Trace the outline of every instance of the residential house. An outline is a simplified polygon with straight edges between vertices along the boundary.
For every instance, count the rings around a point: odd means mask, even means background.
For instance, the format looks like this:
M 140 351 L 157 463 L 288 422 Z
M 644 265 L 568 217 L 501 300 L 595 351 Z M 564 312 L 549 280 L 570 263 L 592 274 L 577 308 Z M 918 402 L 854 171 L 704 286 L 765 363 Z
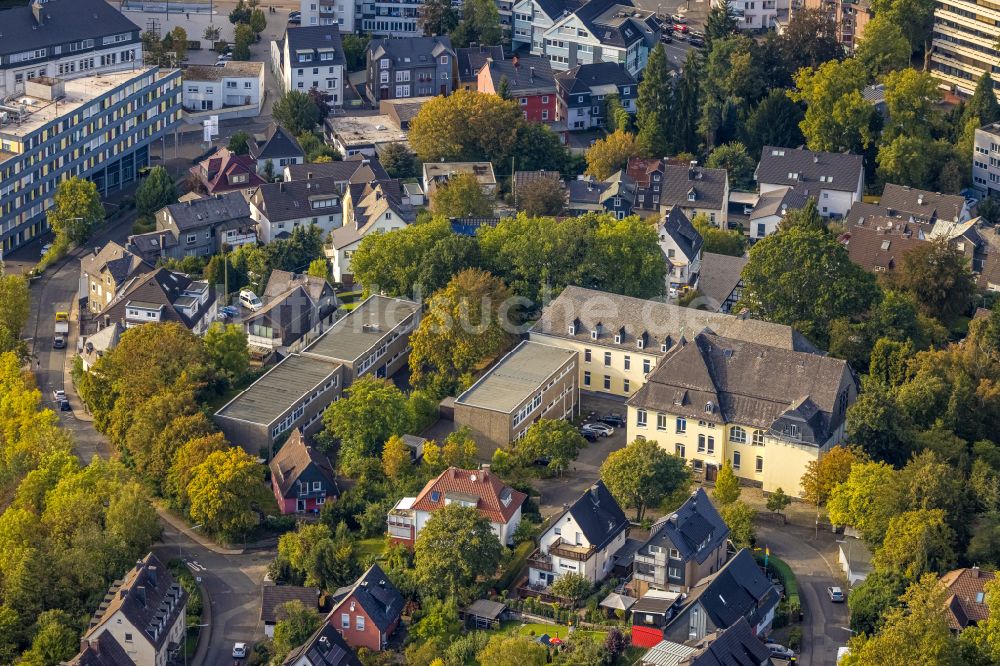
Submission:
M 776 28 L 778 16 L 782 15 L 787 17 L 790 6 L 790 0 L 735 0 L 728 5 L 729 12 L 737 21 L 736 28 L 742 31 L 757 31 L 762 32 Z M 713 9 L 724 7 L 722 0 L 712 0 L 711 5 Z
M 85 639 L 81 641 L 81 651 L 67 662 L 67 666 L 134 666 L 134 663 L 122 646 L 118 643 L 110 632 L 103 632 L 93 639 Z
M 134 663 L 152 666 L 167 666 L 171 654 L 183 642 L 186 631 L 186 609 L 188 594 L 156 556 L 151 553 L 140 560 L 124 577 L 113 584 L 84 632 L 83 640 L 92 645 L 105 633 L 109 633 Z
M 394 143 L 401 143 L 407 146 L 407 132 L 394 126 L 392 117 L 384 114 L 371 116 L 328 116 L 324 122 L 324 134 L 326 142 L 345 156 L 355 156 L 359 154 L 369 158 L 376 158 L 380 149 Z
M 782 219 L 787 212 L 804 208 L 809 200 L 802 190 L 791 187 L 780 187 L 761 194 L 750 212 L 748 233 L 751 243 L 755 242 L 776 232 Z
M 953 631 L 958 632 L 975 625 L 989 618 L 989 610 L 985 598 L 985 585 L 994 580 L 996 573 L 989 571 L 985 571 L 975 567 L 957 569 L 944 574 L 940 580 L 940 584 L 947 589 L 948 595 L 946 599 L 946 616 L 950 627 Z
M 333 178 L 342 192 L 351 183 L 357 183 L 370 182 L 374 180 L 387 180 L 389 177 L 379 162 L 377 158 L 357 153 L 346 157 L 342 160 L 325 163 L 319 163 L 292 165 L 286 166 L 283 170 L 283 177 L 286 182 L 315 178 Z
M 521 510 L 527 495 L 508 486 L 494 473 L 487 469 L 479 470 L 468 470 L 451 467 L 434 479 L 428 482 L 416 497 L 404 497 L 389 511 L 387 525 L 391 541 L 412 547 L 418 535 L 435 511 L 452 504 L 475 508 L 480 515 L 488 519 L 493 530 L 502 545 L 513 544 L 513 535 L 521 519 Z
M 721 569 L 727 559 L 727 546 L 730 530 L 711 502 L 704 489 L 699 487 L 678 509 L 655 522 L 650 529 L 650 536 L 634 555 L 632 591 L 640 597 L 649 589 L 686 593 L 703 578 Z
M 654 589 L 649 589 L 628 610 L 631 620 L 631 641 L 634 646 L 650 648 L 662 642 L 663 628 L 669 623 L 681 594 L 676 592 Z
M 869 0 L 815 0 L 804 0 L 803 6 L 808 9 L 823 10 L 835 28 L 835 36 L 838 42 L 842 44 L 848 53 L 853 53 L 864 34 L 864 30 L 874 14 L 871 4 Z M 974 82 L 970 85 L 974 88 Z
M 543 309 L 541 316 L 528 332 L 530 340 L 575 351 L 578 357 L 579 383 L 582 390 L 624 397 L 633 395 L 671 348 L 686 336 L 690 337 L 707 328 L 721 336 L 756 342 L 790 350 L 814 352 L 816 348 L 790 327 L 742 317 L 703 311 L 662 302 L 639 299 L 569 285 Z
M 264 66 L 263 62 L 237 61 L 226 61 L 223 66 L 199 65 L 189 65 L 183 69 L 183 85 L 182 106 L 190 114 L 198 114 L 197 117 L 215 115 L 221 118 L 247 118 L 259 115 L 264 102 Z
M 638 94 L 636 78 L 620 65 L 612 62 L 596 62 L 592 64 L 581 64 L 564 71 L 557 72 L 554 76 L 557 88 L 557 105 L 555 119 L 565 124 L 567 130 L 586 130 L 603 127 L 606 123 L 606 102 L 608 95 L 615 94 L 627 112 L 636 113 L 636 101 Z
M 857 397 L 857 381 L 846 362 L 832 357 L 769 346 L 761 341 L 748 342 L 722 337 L 712 332 L 691 333 L 693 337 L 674 346 L 649 375 L 645 384 L 628 401 L 628 438 L 640 436 L 689 461 L 696 474 L 712 483 L 724 462 L 730 462 L 737 477 L 770 493 L 781 487 L 792 496 L 801 496 L 800 481 L 810 462 L 819 460 L 829 449 L 843 441 L 847 408 Z
M 289 237 L 296 227 L 307 229 L 314 224 L 322 231 L 324 238 L 333 230 L 342 226 L 343 214 L 341 206 L 342 188 L 335 178 L 321 177 L 264 184 L 253 189 L 249 197 L 249 216 L 256 224 L 258 238 L 263 244 L 274 240 Z
M 974 152 L 972 158 L 973 187 L 981 194 L 987 196 L 1000 196 L 1000 122 L 993 122 L 975 130 L 974 139 Z M 958 3 L 963 0 L 954 0 Z
M 750 550 L 743 548 L 716 573 L 705 578 L 680 600 L 662 634 L 663 639 L 675 642 L 686 642 L 703 639 L 714 632 L 726 630 L 741 621 L 746 621 L 754 637 L 764 637 L 769 633 L 780 598 L 778 592 L 757 564 Z
M 349 287 L 353 284 L 353 274 L 351 268 L 351 258 L 362 240 L 367 234 L 389 231 L 402 228 L 412 223 L 417 218 L 412 206 L 404 202 L 399 179 L 352 184 L 345 190 L 342 202 L 345 223 L 331 233 L 330 241 L 326 248 L 326 255 L 331 262 L 333 279 Z
M 403 131 L 408 131 L 410 122 L 416 117 L 423 105 L 434 98 L 434 96 L 426 96 L 424 97 L 401 98 L 395 99 L 384 99 L 379 102 L 379 112 L 389 118 L 392 125 Z
M 120 322 L 115 322 L 110 325 L 99 329 L 94 333 L 82 337 L 82 348 L 79 353 L 82 364 L 82 369 L 87 372 L 110 350 L 116 347 L 125 329 Z
M 340 632 L 346 642 L 353 648 L 365 648 L 377 652 L 385 649 L 389 638 L 399 626 L 404 602 L 402 595 L 376 562 L 354 584 L 337 590 L 333 596 L 335 605 L 326 621 Z
M 249 155 L 238 155 L 232 152 L 227 147 L 222 147 L 190 169 L 191 174 L 205 191 L 210 195 L 251 188 L 266 182 L 257 172 L 257 161 Z
M 207 197 L 189 198 L 182 202 L 167 205 L 156 212 L 156 231 L 129 236 L 128 249 L 151 265 L 162 259 L 182 259 L 188 256 L 198 256 L 207 257 L 245 244 L 257 242 L 257 234 L 247 201 L 242 193 L 234 191 Z
M 423 191 L 430 198 L 438 188 L 447 183 L 450 178 L 459 175 L 470 174 L 475 176 L 484 194 L 493 195 L 497 192 L 497 183 L 492 164 L 488 162 L 423 162 L 422 177 Z
M 568 572 L 582 574 L 593 584 L 597 584 L 609 574 L 614 565 L 614 556 L 624 544 L 629 530 L 629 521 L 619 505 L 602 481 L 598 480 L 571 505 L 552 521 L 539 539 L 539 547 L 528 560 L 529 572 L 529 586 L 535 588 L 547 588 L 560 576 Z
M 697 281 L 697 277 L 701 269 L 703 239 L 679 207 L 673 207 L 663 217 L 657 226 L 659 245 L 667 265 L 666 285 L 674 289 L 685 287 Z
M 873 570 L 872 561 L 872 553 L 861 539 L 845 535 L 844 540 L 838 540 L 838 562 L 847 579 L 848 585 L 852 587 L 858 583 L 864 581 Z
M 577 382 L 577 354 L 573 351 L 562 348 L 525 340 L 507 354 L 470 387 L 455 399 L 454 418 L 456 425 L 469 427 L 484 458 L 490 458 L 497 448 L 506 448 L 510 443 L 523 437 L 530 426 L 540 419 L 570 419 L 579 414 L 579 386 Z
M 620 220 L 632 214 L 636 193 L 636 186 L 634 180 L 627 176 L 624 170 L 620 170 L 603 181 L 596 181 L 593 177 L 581 176 L 574 180 L 569 181 L 567 186 L 568 192 L 567 213 L 571 215 L 582 215 L 590 212 L 611 214 Z
M 652 647 L 640 660 L 641 666 L 773 666 L 770 650 L 755 633 L 745 618 L 741 618 L 728 627 L 709 634 L 700 639 L 683 643 L 664 640 Z
M 118 322 L 127 329 L 147 323 L 178 322 L 197 335 L 203 335 L 216 317 L 217 301 L 214 288 L 205 281 L 196 281 L 184 274 L 174 272 L 162 267 L 135 278 L 95 318 L 98 327 L 103 328 Z
M 277 44 L 279 62 L 271 65 L 276 71 L 283 90 L 305 92 L 316 89 L 332 107 L 341 107 L 344 102 L 345 59 L 339 26 L 335 25 L 295 26 L 289 25 L 286 30 L 283 40 Z M 274 58 L 274 49 L 272 49 L 272 61 Z
M 101 248 L 95 247 L 92 253 L 86 254 L 80 259 L 80 278 L 78 296 L 87 300 L 87 310 L 92 313 L 98 312 L 109 304 L 115 297 L 121 288 L 136 276 L 149 272 L 153 267 L 137 255 L 114 241 L 110 241 Z
M 502 61 L 505 57 L 503 46 L 476 45 L 464 48 L 455 49 L 458 72 L 458 87 L 468 91 L 478 91 L 478 73 L 485 64 L 487 60 Z
M 243 317 L 242 321 L 251 349 L 258 348 L 284 356 L 297 351 L 323 333 L 336 320 L 339 304 L 333 287 L 323 278 L 273 269 L 261 298 L 263 302 L 262 308 Z
M 414 36 L 401 38 L 377 38 L 369 42 L 366 50 L 367 96 L 373 104 L 384 99 L 418 97 L 433 95 L 449 95 L 454 89 L 457 69 L 456 54 L 447 36 L 422 37 Z
M 260 139 L 254 137 L 249 143 L 249 153 L 256 161 L 257 172 L 269 179 L 273 179 L 275 175 L 279 176 L 283 173 L 284 167 L 295 164 L 303 164 L 305 160 L 305 155 L 297 140 L 289 132 L 279 125 L 272 123 Z
M 727 224 L 729 193 L 728 172 L 724 169 L 713 169 L 699 166 L 695 160 L 687 164 L 675 163 L 665 159 L 629 158 L 627 173 L 638 185 L 635 210 L 655 213 L 668 212 L 675 207 L 680 208 L 689 221 L 699 214 L 705 215 L 715 225 L 725 229 Z
M 332 465 L 326 455 L 318 451 L 308 444 L 305 437 L 300 430 L 295 429 L 269 463 L 273 491 L 282 514 L 307 513 L 318 513 L 328 498 L 336 499 L 339 494 Z
M 301 0 L 300 8 L 301 26 L 330 25 L 337 25 L 343 33 L 355 33 L 355 21 L 360 19 L 360 12 L 361 8 L 349 3 L 346 4 L 339 0 Z
M 889 272 L 895 269 L 904 254 L 914 248 L 927 244 L 930 240 L 931 226 L 925 223 L 906 221 L 902 218 L 877 215 L 866 215 L 862 217 L 841 236 L 841 242 L 846 244 L 850 258 L 855 263 L 871 272 Z
M 542 180 L 546 183 L 547 188 L 553 188 L 566 189 L 559 172 L 555 171 L 538 170 L 539 171 L 515 171 L 513 182 L 513 192 L 515 207 L 519 210 L 523 210 L 523 201 L 520 200 L 520 193 L 523 188 L 532 184 L 537 181 Z
M 321 590 L 316 587 L 305 587 L 294 585 L 275 585 L 271 584 L 262 586 L 262 601 L 259 619 L 263 624 L 265 636 L 270 639 L 274 638 L 275 624 L 287 617 L 282 607 L 287 603 L 300 602 L 307 610 L 319 611 L 319 601 Z
M 825 217 L 843 218 L 847 214 L 853 204 L 861 201 L 864 190 L 864 164 L 862 156 L 845 153 L 833 153 L 791 148 L 764 146 L 755 174 L 761 195 L 780 188 L 793 187 L 803 195 L 816 199 L 820 214 Z
M 548 59 L 538 56 L 522 56 L 515 55 L 509 60 L 495 60 L 489 57 L 478 72 L 478 91 L 482 93 L 499 94 L 505 93 L 510 99 L 517 100 L 526 120 L 533 122 L 550 122 L 556 120 L 556 86 L 553 72 Z
M 339 632 L 328 622 L 324 622 L 303 645 L 291 651 L 282 662 L 282 666 L 363 666 L 353 650 L 345 641 Z
M 960 223 L 968 222 L 972 217 L 969 200 L 960 195 L 943 194 L 889 183 L 885 186 L 878 205 L 896 215 L 909 215 L 917 219 L 934 223 L 938 221 Z
M 744 286 L 741 272 L 750 259 L 746 256 L 742 257 L 736 257 L 706 252 L 702 254 L 702 263 L 696 287 L 700 294 L 702 306 L 707 306 L 717 312 L 728 314 L 739 300 Z

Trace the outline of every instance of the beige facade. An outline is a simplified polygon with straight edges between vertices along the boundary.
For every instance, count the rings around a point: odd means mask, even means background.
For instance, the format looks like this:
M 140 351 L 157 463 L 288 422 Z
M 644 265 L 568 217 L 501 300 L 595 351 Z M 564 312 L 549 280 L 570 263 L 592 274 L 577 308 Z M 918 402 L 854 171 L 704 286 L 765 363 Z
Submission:
M 934 15 L 931 57 L 931 73 L 941 81 L 943 87 L 966 96 L 971 95 L 984 72 L 994 72 L 993 77 L 996 82 L 996 68 L 1000 61 L 996 47 L 1000 32 L 1000 6 L 994 3 L 965 0 L 938 0 Z
M 531 340 L 575 351 L 578 356 L 578 382 L 583 391 L 595 391 L 619 396 L 628 397 L 644 384 L 646 376 L 655 366 L 662 354 L 658 348 L 654 354 L 652 350 L 632 349 L 601 344 L 595 340 L 593 345 L 543 334 L 531 333 Z

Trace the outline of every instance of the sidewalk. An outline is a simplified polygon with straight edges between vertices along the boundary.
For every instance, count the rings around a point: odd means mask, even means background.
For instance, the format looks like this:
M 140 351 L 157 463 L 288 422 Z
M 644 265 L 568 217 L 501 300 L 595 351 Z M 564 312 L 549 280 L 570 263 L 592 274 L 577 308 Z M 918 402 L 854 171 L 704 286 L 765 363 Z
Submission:
M 79 300 L 75 298 L 72 302 L 69 317 L 71 324 L 69 333 L 67 337 L 66 352 L 64 356 L 64 387 L 66 387 L 66 397 L 70 405 L 73 416 L 76 420 L 84 422 L 93 422 L 93 417 L 89 412 L 78 394 L 72 378 L 72 371 L 74 360 L 78 353 L 78 341 L 80 334 L 80 323 Z
M 206 537 L 190 527 L 179 517 L 174 514 L 159 503 L 154 501 L 154 506 L 161 519 L 167 523 L 173 528 L 204 548 L 220 555 L 241 555 L 245 552 L 244 549 L 233 549 L 225 547 Z

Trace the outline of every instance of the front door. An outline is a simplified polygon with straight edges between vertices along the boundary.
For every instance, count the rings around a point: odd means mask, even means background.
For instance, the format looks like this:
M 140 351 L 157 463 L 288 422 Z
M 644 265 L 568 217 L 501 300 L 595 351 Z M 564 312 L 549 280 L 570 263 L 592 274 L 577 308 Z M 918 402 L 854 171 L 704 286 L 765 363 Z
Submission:
M 304 512 L 306 508 L 306 503 L 304 499 L 296 499 L 296 512 Z
M 718 467 L 713 464 L 706 464 L 705 470 L 705 477 L 707 482 L 714 483 L 717 477 L 718 471 Z

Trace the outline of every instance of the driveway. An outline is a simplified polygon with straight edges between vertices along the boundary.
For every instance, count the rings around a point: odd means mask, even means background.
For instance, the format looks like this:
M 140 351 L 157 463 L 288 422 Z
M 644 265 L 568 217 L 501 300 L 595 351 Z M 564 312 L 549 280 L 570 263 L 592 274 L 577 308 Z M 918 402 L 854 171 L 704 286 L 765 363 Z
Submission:
M 795 574 L 805 615 L 803 625 L 803 640 L 799 662 L 802 666 L 835 666 L 837 648 L 846 645 L 850 635 L 848 629 L 848 609 L 846 603 L 831 603 L 825 588 L 836 585 L 844 586 L 843 576 L 837 564 L 835 535 L 823 531 L 819 532 L 790 524 L 782 526 L 758 523 L 758 545 L 768 546 L 773 555 L 779 557 L 789 565 Z

